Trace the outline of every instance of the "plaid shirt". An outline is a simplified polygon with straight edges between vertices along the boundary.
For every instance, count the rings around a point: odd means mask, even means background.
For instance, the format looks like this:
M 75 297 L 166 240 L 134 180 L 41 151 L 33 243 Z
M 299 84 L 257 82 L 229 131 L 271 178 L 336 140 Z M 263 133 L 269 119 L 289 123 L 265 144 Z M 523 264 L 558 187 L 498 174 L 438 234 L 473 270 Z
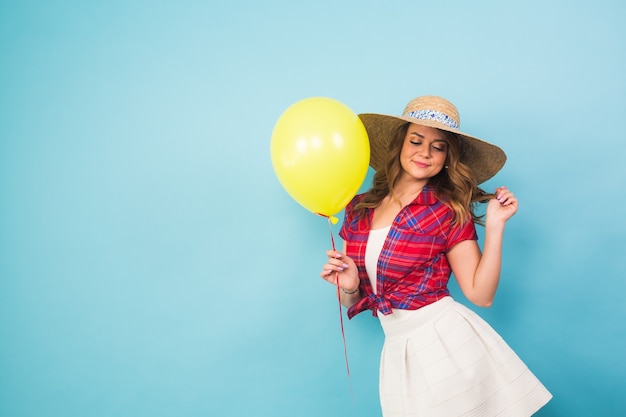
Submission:
M 447 286 L 451 272 L 445 253 L 462 240 L 476 240 L 477 236 L 474 223 L 470 219 L 461 227 L 451 225 L 454 215 L 453 210 L 437 199 L 434 191 L 427 185 L 412 203 L 403 208 L 396 217 L 390 229 L 377 263 L 377 291 L 374 293 L 365 268 L 365 253 L 374 209 L 368 209 L 362 218 L 356 218 L 353 206 L 362 199 L 362 195 L 357 196 L 346 206 L 343 224 L 339 234 L 346 243 L 347 255 L 354 260 L 358 268 L 360 287 L 363 298 L 347 311 L 350 319 L 364 310 L 371 309 L 375 317 L 378 311 L 386 315 L 391 314 L 392 308 L 414 310 L 429 304 L 450 294 Z

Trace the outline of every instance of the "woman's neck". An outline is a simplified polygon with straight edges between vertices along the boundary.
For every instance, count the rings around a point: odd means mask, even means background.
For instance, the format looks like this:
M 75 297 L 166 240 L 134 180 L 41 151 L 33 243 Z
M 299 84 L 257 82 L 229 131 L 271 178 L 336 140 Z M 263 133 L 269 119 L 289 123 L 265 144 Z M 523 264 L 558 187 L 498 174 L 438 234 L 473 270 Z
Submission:
M 429 181 L 419 181 L 403 179 L 400 179 L 394 188 L 392 195 L 396 199 L 404 206 L 410 203 L 417 197 Z
M 374 210 L 371 226 L 372 229 L 379 229 L 391 225 L 402 208 L 408 205 L 416 199 L 428 181 L 421 183 L 414 181 L 409 182 L 400 180 L 394 189 L 393 192 L 386 196 Z

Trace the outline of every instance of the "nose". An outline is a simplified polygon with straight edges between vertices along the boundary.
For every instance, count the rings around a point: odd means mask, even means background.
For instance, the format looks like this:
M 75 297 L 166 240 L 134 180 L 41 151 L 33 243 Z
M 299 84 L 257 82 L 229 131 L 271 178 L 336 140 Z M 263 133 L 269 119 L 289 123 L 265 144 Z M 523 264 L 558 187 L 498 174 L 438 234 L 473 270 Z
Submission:
M 430 146 L 423 146 L 419 148 L 417 152 L 420 157 L 427 158 L 427 159 L 431 157 L 431 151 Z

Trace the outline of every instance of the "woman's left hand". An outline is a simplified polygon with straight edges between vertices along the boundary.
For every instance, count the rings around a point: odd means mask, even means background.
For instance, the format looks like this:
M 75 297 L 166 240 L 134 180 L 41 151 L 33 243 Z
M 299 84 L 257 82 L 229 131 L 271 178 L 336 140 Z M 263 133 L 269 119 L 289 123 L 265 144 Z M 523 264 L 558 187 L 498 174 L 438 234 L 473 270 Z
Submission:
M 489 201 L 486 213 L 487 218 L 486 219 L 487 222 L 496 221 L 500 221 L 505 222 L 513 216 L 517 212 L 518 206 L 518 201 L 514 194 L 505 187 L 500 187 L 495 190 L 496 198 Z

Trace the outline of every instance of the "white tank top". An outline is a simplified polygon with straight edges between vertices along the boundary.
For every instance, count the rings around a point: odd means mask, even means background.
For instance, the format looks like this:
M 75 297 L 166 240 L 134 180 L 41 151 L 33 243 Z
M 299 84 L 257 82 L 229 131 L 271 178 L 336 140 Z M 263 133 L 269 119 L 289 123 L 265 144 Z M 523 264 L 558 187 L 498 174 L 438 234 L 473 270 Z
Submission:
M 377 293 L 376 283 L 377 285 L 377 263 L 385 241 L 391 226 L 379 229 L 372 229 L 369 234 L 366 248 L 365 259 L 365 263 L 366 271 L 369 277 L 374 293 Z

